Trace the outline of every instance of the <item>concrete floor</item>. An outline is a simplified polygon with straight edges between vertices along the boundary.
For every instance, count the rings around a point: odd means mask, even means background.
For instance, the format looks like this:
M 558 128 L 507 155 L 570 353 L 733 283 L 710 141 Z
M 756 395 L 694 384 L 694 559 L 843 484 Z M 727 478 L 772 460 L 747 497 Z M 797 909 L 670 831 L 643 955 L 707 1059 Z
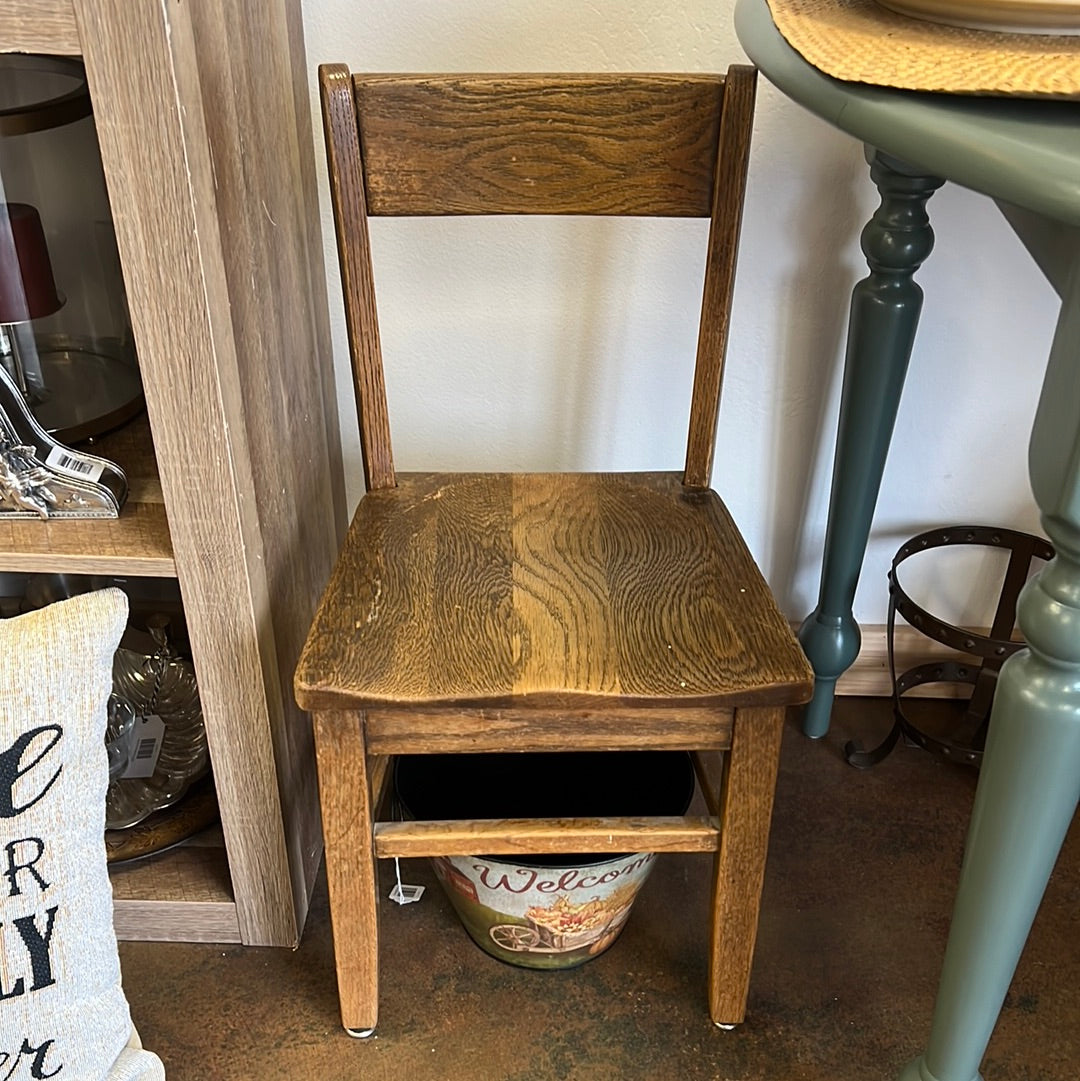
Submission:
M 404 878 L 430 886 L 421 904 L 383 907 L 381 1027 L 370 1041 L 351 1040 L 339 1027 L 325 889 L 318 889 L 300 950 L 121 943 L 125 984 L 144 1043 L 163 1057 L 169 1081 L 246 1081 L 338 1078 L 479 1081 L 654 1081 L 889 1081 L 923 1044 L 928 1028 L 976 776 L 903 745 L 873 771 L 855 772 L 840 759 L 840 747 L 852 734 L 872 743 L 890 725 L 887 701 L 848 699 L 840 703 L 831 734 L 820 744 L 803 739 L 792 721 L 786 735 L 747 1023 L 731 1033 L 713 1028 L 706 1014 L 704 960 L 708 859 L 694 856 L 664 856 L 637 903 L 625 933 L 610 951 L 576 971 L 549 974 L 515 969 L 488 958 L 469 941 L 423 862 L 409 863 Z M 1080 831 L 1074 826 L 1050 886 L 983 1065 L 986 1081 L 1076 1081 L 1080 1065 Z

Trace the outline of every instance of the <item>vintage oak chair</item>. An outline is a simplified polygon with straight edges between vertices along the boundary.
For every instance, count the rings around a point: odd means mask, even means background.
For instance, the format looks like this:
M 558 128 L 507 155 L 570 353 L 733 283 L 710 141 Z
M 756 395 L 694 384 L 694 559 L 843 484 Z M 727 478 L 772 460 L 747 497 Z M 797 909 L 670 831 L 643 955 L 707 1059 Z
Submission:
M 377 857 L 475 854 L 667 851 L 713 853 L 714 877 L 709 944 L 709 1009 L 717 1025 L 744 1019 L 784 711 L 811 693 L 811 672 L 730 516 L 709 485 L 757 75 L 748 67 L 731 67 L 726 76 L 353 76 L 341 65 L 320 68 L 331 185 L 367 486 L 305 646 L 294 681 L 298 702 L 313 715 L 341 1014 L 346 1030 L 367 1036 L 376 1026 L 378 992 Z M 367 215 L 582 214 L 712 217 L 685 471 L 624 474 L 394 474 L 368 239 Z M 708 814 L 647 820 L 616 818 L 471 822 L 374 821 L 393 756 L 408 753 L 636 750 L 693 750 Z

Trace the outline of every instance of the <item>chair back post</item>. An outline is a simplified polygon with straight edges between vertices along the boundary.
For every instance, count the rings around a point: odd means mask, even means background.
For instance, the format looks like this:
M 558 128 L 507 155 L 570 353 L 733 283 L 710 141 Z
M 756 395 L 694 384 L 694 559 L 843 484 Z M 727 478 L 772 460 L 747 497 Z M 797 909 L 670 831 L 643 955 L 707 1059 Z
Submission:
M 352 78 L 346 65 L 320 65 L 319 76 L 331 194 L 346 315 L 346 321 L 360 430 L 365 482 L 368 490 L 396 487 L 369 242 L 365 188 Z
M 683 482 L 687 487 L 710 488 L 719 406 L 749 156 L 756 88 L 756 69 L 744 64 L 729 67 L 725 80 L 714 182 L 713 199 L 685 469 Z

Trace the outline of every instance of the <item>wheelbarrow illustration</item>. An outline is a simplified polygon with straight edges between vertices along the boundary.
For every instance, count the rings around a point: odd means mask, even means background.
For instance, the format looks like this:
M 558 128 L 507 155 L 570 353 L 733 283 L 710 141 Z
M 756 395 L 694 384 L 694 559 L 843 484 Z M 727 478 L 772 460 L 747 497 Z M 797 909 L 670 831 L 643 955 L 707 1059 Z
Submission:
M 495 925 L 488 930 L 492 941 L 501 948 L 508 951 L 552 954 L 569 952 L 598 944 L 603 941 L 610 943 L 628 918 L 631 906 L 628 902 L 615 910 L 604 912 L 597 902 L 600 911 L 585 917 L 583 921 L 586 925 L 575 929 L 561 927 L 551 919 L 558 916 L 557 910 L 531 910 L 525 923 Z

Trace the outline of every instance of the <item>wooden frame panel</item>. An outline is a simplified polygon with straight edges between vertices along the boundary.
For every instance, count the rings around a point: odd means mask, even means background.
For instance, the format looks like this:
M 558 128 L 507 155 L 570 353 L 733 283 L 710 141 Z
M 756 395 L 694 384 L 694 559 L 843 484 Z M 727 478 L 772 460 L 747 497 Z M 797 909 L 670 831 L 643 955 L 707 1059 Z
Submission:
M 114 930 L 119 940 L 128 940 L 170 942 L 242 943 L 236 904 L 232 902 L 174 901 L 153 899 L 149 900 L 117 900 L 114 905 Z
M 116 229 L 167 506 L 177 508 L 171 523 L 174 548 L 186 568 L 179 575 L 203 704 L 208 711 L 234 712 L 235 730 L 227 734 L 208 724 L 207 733 L 215 775 L 226 790 L 245 793 L 280 822 L 281 811 L 266 706 L 271 693 L 259 645 L 258 620 L 270 621 L 251 465 L 242 408 L 217 212 L 216 189 L 205 126 L 197 54 L 187 6 L 127 0 L 75 0 L 85 63 L 95 107 L 104 168 L 115 208 Z M 281 831 L 249 828 L 242 800 L 221 805 L 222 821 L 237 891 L 241 927 L 248 942 L 286 941 L 297 938 L 287 857 Z
M 529 76 L 475 75 L 356 75 L 353 80 L 364 156 L 368 212 L 373 215 L 514 214 L 581 214 L 708 217 L 712 208 L 714 163 L 724 79 L 708 75 L 620 76 L 561 74 Z
M 256 508 L 258 534 L 244 536 L 262 564 L 252 572 L 255 630 L 267 687 L 266 708 L 299 933 L 322 858 L 312 731 L 291 692 L 291 676 L 339 547 L 338 520 L 344 517 L 337 411 L 328 334 L 320 342 L 320 328 L 327 330 L 322 241 L 308 228 L 318 215 L 312 146 L 299 140 L 310 131 L 309 73 L 290 20 L 300 5 L 266 0 L 231 0 L 226 4 L 188 4 L 202 96 L 215 189 L 215 201 L 235 354 L 235 401 L 225 401 L 223 423 L 233 424 L 241 412 L 252 485 L 239 494 Z M 298 105 L 295 90 L 298 67 L 304 96 Z M 236 48 L 240 41 L 258 42 L 258 48 Z M 309 187 L 302 162 L 308 161 Z
M 369 750 L 372 754 L 497 752 L 511 746 L 517 751 L 593 750 L 641 748 L 663 750 L 723 749 L 730 746 L 733 710 L 687 709 L 614 709 L 553 713 L 524 709 L 463 711 L 451 710 L 414 712 L 372 709 L 367 712 L 367 737 Z
M 577 819 L 528 819 L 421 821 L 378 823 L 374 826 L 375 853 L 378 858 L 453 855 L 568 853 L 679 852 L 715 852 L 719 846 L 719 825 L 714 819 L 697 816 L 655 816 L 644 819 L 616 818 Z

